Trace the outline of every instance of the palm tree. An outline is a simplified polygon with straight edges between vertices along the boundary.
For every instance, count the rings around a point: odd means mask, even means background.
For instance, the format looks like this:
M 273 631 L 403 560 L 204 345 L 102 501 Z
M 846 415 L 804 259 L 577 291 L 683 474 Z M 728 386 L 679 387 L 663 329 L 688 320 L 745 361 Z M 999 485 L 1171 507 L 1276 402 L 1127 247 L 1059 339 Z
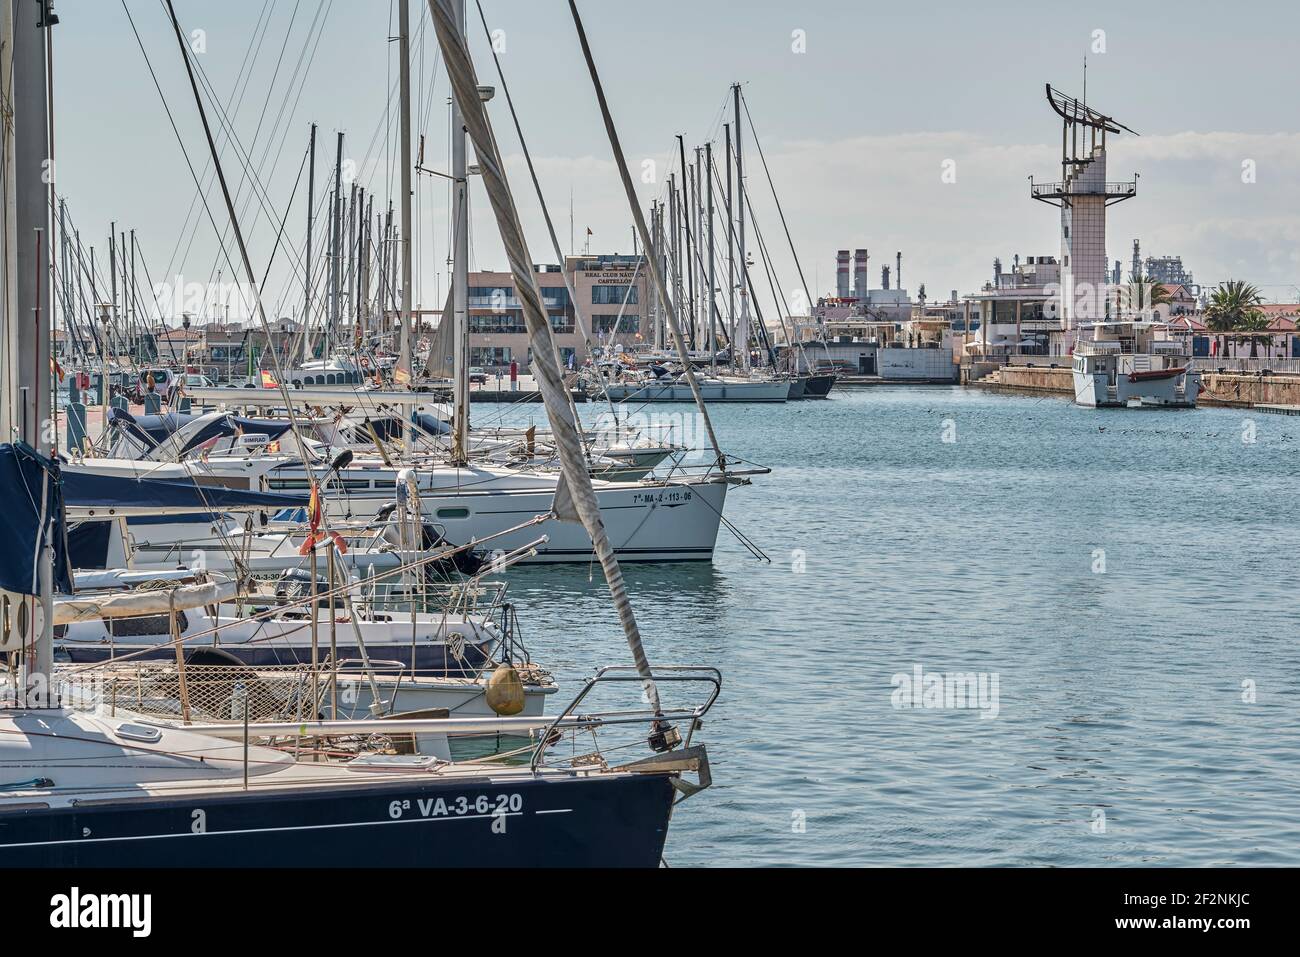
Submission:
M 1266 332 L 1272 321 L 1260 310 L 1252 310 L 1244 316 L 1237 328 L 1239 332 L 1254 333 Z M 1257 347 L 1260 341 L 1258 335 L 1242 336 L 1242 341 L 1248 341 L 1250 346 L 1250 359 L 1257 359 Z
M 1131 282 L 1127 289 L 1127 305 L 1137 314 L 1154 310 L 1156 306 L 1172 303 L 1172 298 L 1170 292 L 1162 283 L 1145 280 L 1140 277 Z
M 1258 288 L 1241 280 L 1229 280 L 1220 284 L 1211 294 L 1209 303 L 1205 311 L 1207 329 L 1220 335 L 1220 355 L 1226 354 L 1226 346 L 1232 332 L 1244 329 L 1244 324 L 1254 324 L 1257 316 L 1262 317 L 1262 312 L 1256 308 L 1264 299 Z

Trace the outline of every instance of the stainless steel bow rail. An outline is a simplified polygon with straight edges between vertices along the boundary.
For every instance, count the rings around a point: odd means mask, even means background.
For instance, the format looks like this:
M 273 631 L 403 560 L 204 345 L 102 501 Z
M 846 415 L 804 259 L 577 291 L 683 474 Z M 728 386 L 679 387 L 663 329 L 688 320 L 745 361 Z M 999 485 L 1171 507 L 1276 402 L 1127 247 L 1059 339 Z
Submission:
M 612 682 L 641 684 L 645 679 L 631 665 L 610 665 L 599 669 L 563 711 L 558 714 L 541 734 L 530 761 L 532 770 L 562 762 L 545 763 L 547 749 L 559 743 L 561 729 L 571 731 L 575 740 L 579 732 L 591 734 L 595 750 L 563 759 L 572 767 L 610 766 L 596 739 L 598 730 L 613 726 L 642 724 L 652 726 L 651 746 L 658 752 L 645 758 L 617 766 L 616 770 L 647 773 L 694 771 L 699 778 L 695 784 L 676 778 L 673 785 L 683 794 L 678 802 L 711 785 L 711 775 L 704 745 L 692 745 L 695 732 L 702 727 L 702 718 L 710 710 L 721 691 L 721 672 L 716 668 L 696 665 L 656 666 L 651 678 L 662 687 L 677 684 L 705 684 L 710 688 L 703 704 L 656 711 L 650 708 L 575 715 L 578 707 L 598 685 Z M 680 723 L 687 728 L 684 739 L 677 727 Z

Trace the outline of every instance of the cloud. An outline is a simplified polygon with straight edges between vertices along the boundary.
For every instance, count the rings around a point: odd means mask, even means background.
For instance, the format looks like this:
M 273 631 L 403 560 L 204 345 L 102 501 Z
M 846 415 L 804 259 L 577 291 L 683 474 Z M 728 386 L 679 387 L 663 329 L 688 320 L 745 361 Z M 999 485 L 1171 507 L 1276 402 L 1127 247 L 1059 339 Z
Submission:
M 993 258 L 1059 253 L 1058 212 L 1029 198 L 1029 175 L 1041 181 L 1060 179 L 1059 147 L 1052 143 L 1004 143 L 986 134 L 957 131 L 854 136 L 838 139 L 803 139 L 763 144 L 806 276 L 816 296 L 833 288 L 835 250 L 865 246 L 872 251 L 872 285 L 880 283 L 879 269 L 902 250 L 904 283 L 912 292 L 923 281 L 931 299 L 978 288 L 991 272 Z M 1111 140 L 1109 179 L 1127 180 L 1139 174 L 1138 197 L 1110 208 L 1109 255 L 1128 266 L 1133 238 L 1141 239 L 1143 254 L 1180 255 L 1202 284 L 1243 277 L 1265 286 L 1270 297 L 1295 297 L 1286 285 L 1300 282 L 1300 217 L 1289 212 L 1300 208 L 1300 133 L 1183 132 Z M 540 158 L 538 165 L 567 252 L 568 188 L 573 186 L 578 247 L 589 225 L 594 231 L 592 250 L 631 249 L 630 219 L 613 163 L 596 156 Z M 757 151 L 751 145 L 746 155 L 747 183 L 762 234 L 772 249 L 782 287 L 789 293 L 798 283 Z M 530 225 L 536 258 L 545 238 L 520 158 L 509 161 L 519 205 Z M 638 186 L 643 203 L 660 194 L 669 162 L 661 159 L 657 184 Z M 1256 182 L 1242 181 L 1242 161 L 1254 160 Z M 943 180 L 945 167 L 955 172 L 955 182 Z M 630 159 L 635 179 L 641 159 Z M 750 251 L 758 245 L 751 229 Z

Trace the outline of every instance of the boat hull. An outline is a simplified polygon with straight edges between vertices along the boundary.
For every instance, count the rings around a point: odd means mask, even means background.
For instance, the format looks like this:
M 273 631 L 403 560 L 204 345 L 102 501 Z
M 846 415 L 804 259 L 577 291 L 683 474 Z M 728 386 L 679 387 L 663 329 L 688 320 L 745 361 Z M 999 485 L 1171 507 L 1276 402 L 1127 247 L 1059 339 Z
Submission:
M 1136 405 L 1161 408 L 1195 408 L 1201 389 L 1200 372 L 1186 371 L 1157 378 L 1140 375 L 1118 374 L 1113 385 L 1106 373 L 1080 372 L 1077 368 L 1072 371 L 1076 403 L 1082 406 L 1100 408 L 1125 408 Z
M 807 399 L 828 398 L 834 386 L 837 379 L 836 375 L 827 373 L 828 374 L 815 374 L 808 377 L 805 385 L 803 398 Z
M 669 776 L 648 773 L 566 778 L 532 773 L 513 780 L 396 780 L 262 792 L 199 793 L 178 797 L 143 796 L 81 805 L 0 810 L 0 867 L 226 868 L 233 867 L 655 867 L 662 857 L 674 791 Z
M 783 379 L 732 382 L 707 380 L 699 383 L 702 399 L 707 403 L 755 402 L 778 403 L 787 401 L 790 391 L 790 381 Z M 609 401 L 616 402 L 695 402 L 690 385 L 683 383 L 610 384 L 607 388 Z
M 614 484 L 597 487 L 597 497 L 608 538 L 620 562 L 711 561 L 729 484 L 726 480 L 663 485 Z M 477 492 L 469 482 L 454 494 L 420 490 L 425 518 L 436 526 L 450 545 L 463 545 L 490 537 L 552 511 L 554 489 L 489 489 Z M 507 553 L 523 547 L 545 535 L 547 540 L 537 546 L 537 554 L 525 559 L 526 564 L 588 562 L 595 558 L 590 538 L 581 524 L 549 520 L 493 539 L 481 548 Z M 370 517 L 393 497 L 389 494 L 384 497 L 362 498 L 355 495 L 327 505 L 332 513 L 346 506 L 348 517 Z

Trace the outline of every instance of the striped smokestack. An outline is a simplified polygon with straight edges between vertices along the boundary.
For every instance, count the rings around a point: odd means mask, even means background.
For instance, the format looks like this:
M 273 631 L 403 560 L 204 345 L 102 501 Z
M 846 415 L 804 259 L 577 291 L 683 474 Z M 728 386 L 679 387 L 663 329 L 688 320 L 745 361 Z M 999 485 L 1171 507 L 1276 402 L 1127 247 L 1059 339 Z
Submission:
M 857 249 L 854 254 L 854 289 L 853 294 L 860 302 L 865 302 L 868 297 L 868 249 Z
M 850 251 L 841 249 L 837 254 L 837 297 L 846 299 L 850 294 Z

